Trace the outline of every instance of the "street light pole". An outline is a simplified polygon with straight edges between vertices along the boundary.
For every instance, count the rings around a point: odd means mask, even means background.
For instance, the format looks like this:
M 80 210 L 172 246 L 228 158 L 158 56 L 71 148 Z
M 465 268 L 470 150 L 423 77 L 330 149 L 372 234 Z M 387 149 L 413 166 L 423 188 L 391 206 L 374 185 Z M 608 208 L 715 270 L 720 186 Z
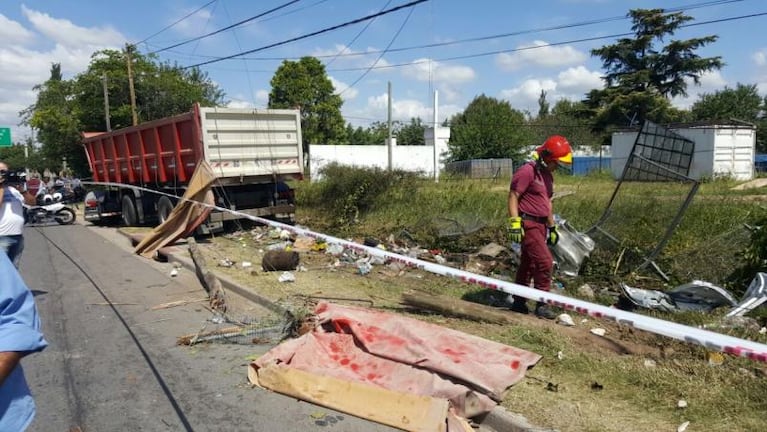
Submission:
M 105 114 L 106 128 L 107 132 L 111 131 L 110 110 L 109 105 L 109 101 L 107 81 L 107 76 L 105 72 L 102 77 L 103 90 L 104 96 L 104 104 Z

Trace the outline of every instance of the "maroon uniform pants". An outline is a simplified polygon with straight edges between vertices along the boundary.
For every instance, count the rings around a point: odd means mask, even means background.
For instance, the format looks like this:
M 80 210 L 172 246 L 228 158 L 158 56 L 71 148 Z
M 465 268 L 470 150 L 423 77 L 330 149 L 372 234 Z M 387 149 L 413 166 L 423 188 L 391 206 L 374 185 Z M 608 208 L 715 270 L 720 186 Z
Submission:
M 521 253 L 520 264 L 516 274 L 515 283 L 529 287 L 532 278 L 534 288 L 546 291 L 550 290 L 551 281 L 553 266 L 553 259 L 547 245 L 547 228 L 545 224 L 539 222 L 528 220 L 523 220 L 524 235 L 521 247 Z

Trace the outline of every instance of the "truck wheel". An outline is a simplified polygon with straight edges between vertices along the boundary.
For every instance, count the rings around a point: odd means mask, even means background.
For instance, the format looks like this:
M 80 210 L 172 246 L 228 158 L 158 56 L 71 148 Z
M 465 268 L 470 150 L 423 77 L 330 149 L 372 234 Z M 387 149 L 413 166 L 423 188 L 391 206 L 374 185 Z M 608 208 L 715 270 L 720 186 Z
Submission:
M 137 226 L 137 214 L 135 205 L 133 199 L 129 195 L 125 195 L 122 199 L 122 208 L 121 212 L 123 221 L 126 226 Z
M 164 223 L 168 218 L 174 207 L 174 206 L 170 199 L 166 196 L 162 196 L 158 201 L 157 205 L 157 209 L 158 217 L 160 224 Z

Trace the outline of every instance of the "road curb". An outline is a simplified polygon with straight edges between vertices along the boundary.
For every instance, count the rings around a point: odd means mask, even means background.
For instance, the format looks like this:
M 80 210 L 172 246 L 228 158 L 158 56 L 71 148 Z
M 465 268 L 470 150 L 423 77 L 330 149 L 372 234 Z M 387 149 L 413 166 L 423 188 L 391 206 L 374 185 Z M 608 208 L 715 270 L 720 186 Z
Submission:
M 282 315 L 286 313 L 286 309 L 271 300 L 252 291 L 226 276 L 216 272 L 215 275 L 225 289 L 259 305 L 277 314 Z M 156 257 L 163 261 L 179 264 L 184 268 L 192 272 L 196 272 L 196 266 L 191 258 L 182 255 L 183 251 L 179 246 L 169 246 L 158 249 Z M 143 236 L 138 234 L 133 234 L 118 230 L 124 236 L 129 239 L 133 246 L 139 243 Z
M 504 407 L 496 406 L 491 412 L 485 415 L 479 423 L 479 432 L 558 432 L 554 429 L 543 428 L 531 425 L 524 416 L 508 412 Z M 285 314 L 287 310 L 273 301 L 250 290 L 224 275 L 215 273 L 224 288 L 244 298 L 260 305 L 277 314 Z M 192 258 L 183 256 L 183 249 L 178 246 L 168 246 L 159 249 L 155 255 L 161 260 L 178 264 L 192 272 L 197 272 Z M 119 233 L 126 237 L 134 246 L 140 242 L 143 236 L 138 234 L 131 234 L 118 229 Z

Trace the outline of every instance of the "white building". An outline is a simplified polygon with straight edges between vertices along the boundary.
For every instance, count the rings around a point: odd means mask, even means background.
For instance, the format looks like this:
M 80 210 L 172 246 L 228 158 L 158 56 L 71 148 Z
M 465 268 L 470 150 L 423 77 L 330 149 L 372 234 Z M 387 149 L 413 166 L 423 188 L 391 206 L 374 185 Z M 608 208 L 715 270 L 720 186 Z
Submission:
M 450 128 L 444 127 L 437 127 L 435 132 L 434 128 L 426 128 L 424 135 L 426 145 L 419 145 L 397 146 L 395 138 L 391 144 L 391 168 L 408 171 L 421 172 L 430 177 L 437 178 L 444 167 L 444 157 L 447 153 L 448 149 L 447 143 L 450 137 Z M 312 180 L 317 180 L 320 169 L 324 166 L 331 163 L 337 163 L 350 166 L 389 169 L 389 147 L 383 143 L 382 145 L 310 145 L 310 168 L 312 175 Z
M 669 130 L 694 142 L 695 148 L 689 174 L 691 178 L 698 180 L 720 176 L 729 176 L 738 180 L 751 180 L 754 176 L 754 161 L 756 141 L 756 127 L 741 125 L 707 125 L 703 126 L 671 127 Z M 620 178 L 637 137 L 638 131 L 613 132 L 612 139 L 611 172 L 616 179 Z

